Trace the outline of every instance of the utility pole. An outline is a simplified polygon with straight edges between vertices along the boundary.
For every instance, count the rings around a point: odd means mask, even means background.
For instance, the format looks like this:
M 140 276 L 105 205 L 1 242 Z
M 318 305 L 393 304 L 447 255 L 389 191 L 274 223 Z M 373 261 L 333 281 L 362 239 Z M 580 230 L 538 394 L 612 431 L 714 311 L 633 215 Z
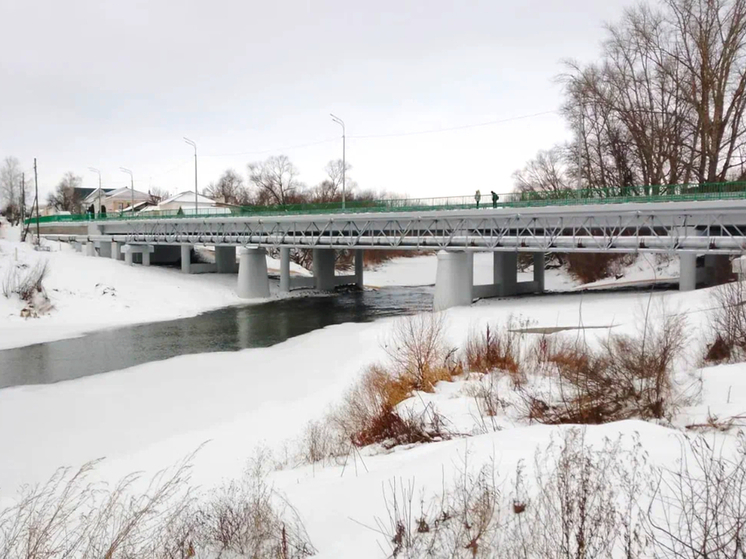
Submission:
M 38 184 L 37 161 L 34 157 L 34 170 L 35 192 L 36 218 L 36 227 L 37 231 L 36 244 L 40 246 L 40 236 L 39 213 L 38 188 Z
M 21 190 L 21 199 L 20 212 L 21 224 L 24 225 L 25 217 L 25 173 L 26 172 L 22 173 Z
M 199 214 L 198 213 L 198 191 L 197 158 L 197 146 L 195 142 L 183 136 L 184 142 L 190 145 L 194 148 L 195 172 L 195 215 Z
M 346 141 L 345 126 L 343 121 L 338 117 L 330 113 L 333 121 L 341 125 L 342 129 L 343 151 L 342 163 L 343 161 L 342 176 L 342 209 L 345 210 L 345 192 L 346 182 L 345 178 L 346 168 Z
M 133 175 L 132 171 L 126 168 L 120 167 L 121 171 L 127 174 L 129 174 L 131 181 L 131 213 L 133 217 L 134 215 L 134 188 Z
M 101 173 L 99 169 L 91 167 L 89 167 L 89 171 L 94 172 L 98 174 L 98 213 L 100 218 L 101 212 L 101 198 L 102 192 L 101 187 L 102 189 Z

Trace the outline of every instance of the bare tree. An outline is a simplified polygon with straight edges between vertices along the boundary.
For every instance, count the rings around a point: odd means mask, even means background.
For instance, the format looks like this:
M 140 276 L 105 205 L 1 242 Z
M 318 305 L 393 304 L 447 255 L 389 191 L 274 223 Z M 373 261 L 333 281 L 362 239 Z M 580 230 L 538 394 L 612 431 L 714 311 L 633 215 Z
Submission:
M 564 154 L 562 147 L 555 147 L 549 150 L 538 152 L 535 158 L 529 161 L 523 169 L 515 172 L 513 176 L 516 189 L 521 192 L 556 192 L 570 188 L 571 182 L 567 174 Z
M 216 183 L 211 183 L 204 191 L 205 195 L 217 201 L 229 204 L 244 204 L 248 202 L 248 192 L 245 187 L 243 178 L 234 169 L 227 169 Z
M 261 162 L 256 162 L 248 164 L 249 180 L 256 190 L 255 195 L 257 205 L 264 205 L 296 203 L 300 200 L 302 185 L 297 179 L 299 172 L 286 155 L 272 156 Z
M 620 21 L 608 27 L 599 60 L 592 64 L 568 63 L 566 73 L 559 78 L 566 92 L 562 111 L 575 136 L 565 154 L 566 175 L 573 186 L 591 190 L 594 196 L 614 196 L 624 192 L 662 194 L 668 185 L 720 182 L 744 175 L 740 160 L 745 147 L 746 73 L 746 0 L 665 0 L 661 7 L 655 9 L 643 4 L 628 10 Z M 553 189 L 553 181 L 532 181 L 538 188 Z M 640 191 L 638 185 L 651 187 Z
M 154 204 L 158 204 L 158 203 L 171 197 L 171 193 L 167 189 L 160 187 L 151 187 L 149 190 L 150 201 Z
M 0 206 L 10 221 L 13 222 L 20 218 L 20 206 L 22 201 L 27 200 L 30 192 L 30 181 L 26 186 L 25 193 L 22 193 L 23 184 L 22 181 L 22 173 L 19 160 L 11 156 L 5 158 L 0 169 Z
M 72 213 L 80 213 L 82 201 L 76 189 L 82 184 L 82 178 L 76 175 L 72 172 L 67 172 L 58 184 L 53 192 L 48 195 L 47 201 L 49 205 L 60 211 L 68 211 Z

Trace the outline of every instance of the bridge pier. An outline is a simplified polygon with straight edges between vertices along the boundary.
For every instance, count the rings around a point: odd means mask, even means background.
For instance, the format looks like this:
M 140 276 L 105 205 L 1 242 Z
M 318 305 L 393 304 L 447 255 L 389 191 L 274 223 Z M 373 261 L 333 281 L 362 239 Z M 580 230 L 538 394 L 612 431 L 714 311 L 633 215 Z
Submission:
M 121 261 L 123 258 L 121 251 L 122 243 L 115 241 L 111 241 L 111 256 L 114 260 Z
M 355 283 L 358 287 L 362 289 L 364 285 L 364 249 L 356 249 L 354 252 L 354 261 L 355 279 Z
M 290 290 L 290 247 L 281 247 L 280 252 L 280 292 L 284 293 L 288 293 Z
M 191 270 L 191 257 L 192 245 L 181 245 L 181 269 L 182 273 L 190 274 Z
M 456 306 L 470 305 L 472 301 L 472 287 L 473 267 L 469 265 L 474 259 L 467 252 L 445 251 L 439 251 L 437 255 L 437 265 L 435 289 L 433 304 L 433 310 L 437 312 Z
M 693 252 L 679 252 L 680 268 L 680 272 L 679 291 L 692 291 L 696 288 L 697 278 L 697 270 L 696 265 L 697 255 Z
M 507 297 L 516 295 L 518 283 L 517 280 L 517 252 L 493 252 L 493 284 L 498 286 L 497 292 L 499 297 Z
M 537 293 L 543 293 L 545 289 L 545 253 L 538 252 L 533 254 L 533 273 L 534 283 L 536 284 L 535 291 Z
M 236 273 L 237 269 L 236 256 L 236 246 L 216 246 L 215 251 L 216 271 L 220 274 Z
M 240 250 L 239 259 L 240 261 L 238 274 L 237 293 L 239 297 L 248 299 L 255 298 L 264 298 L 269 297 L 270 293 L 266 259 L 266 251 L 262 248 L 245 248 Z
M 99 241 L 99 257 L 112 258 L 112 243 L 105 241 Z
M 313 249 L 313 267 L 314 285 L 315 289 L 323 291 L 333 291 L 336 286 L 335 275 L 335 253 L 333 249 Z
M 93 242 L 89 241 L 85 243 L 85 252 L 86 256 L 93 257 L 97 256 L 96 255 L 95 246 Z

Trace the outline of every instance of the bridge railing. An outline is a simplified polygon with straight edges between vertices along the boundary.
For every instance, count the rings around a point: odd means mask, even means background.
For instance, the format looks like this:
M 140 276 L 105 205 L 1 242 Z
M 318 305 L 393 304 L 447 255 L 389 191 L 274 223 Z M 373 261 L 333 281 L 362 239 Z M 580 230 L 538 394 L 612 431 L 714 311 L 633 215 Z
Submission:
M 398 198 L 375 200 L 348 200 L 343 209 L 341 202 L 306 204 L 290 204 L 266 206 L 237 206 L 200 208 L 198 212 L 178 210 L 142 211 L 134 214 L 127 212 L 113 212 L 95 217 L 90 214 L 54 215 L 39 217 L 39 223 L 101 221 L 106 220 L 149 219 L 233 216 L 238 217 L 288 215 L 305 215 L 339 213 L 405 212 L 422 211 L 475 209 L 477 205 L 474 195 L 465 196 L 418 198 Z M 496 205 L 501 208 L 559 206 L 593 204 L 611 204 L 657 202 L 723 200 L 728 199 L 746 199 L 746 182 L 640 186 L 587 189 L 568 189 L 553 191 L 500 193 Z M 491 192 L 481 194 L 479 208 L 492 207 Z M 25 223 L 34 223 L 37 218 L 31 217 Z

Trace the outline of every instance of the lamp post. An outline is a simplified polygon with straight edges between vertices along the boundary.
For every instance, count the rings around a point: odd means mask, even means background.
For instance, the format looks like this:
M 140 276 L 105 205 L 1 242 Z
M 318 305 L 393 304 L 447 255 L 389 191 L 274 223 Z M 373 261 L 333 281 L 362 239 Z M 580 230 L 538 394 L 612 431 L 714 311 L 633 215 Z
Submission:
M 345 210 L 345 192 L 346 182 L 345 178 L 346 168 L 346 141 L 345 126 L 343 121 L 338 117 L 330 113 L 333 121 L 339 124 L 342 128 L 343 151 L 343 155 L 342 162 L 343 160 L 342 177 L 342 209 Z
M 93 172 L 98 174 L 98 213 L 100 218 L 101 212 L 101 193 L 102 193 L 101 189 L 102 185 L 101 180 L 101 173 L 99 169 L 91 167 L 88 167 L 89 171 Z
M 129 174 L 131 181 L 131 212 L 134 217 L 134 189 L 133 174 L 131 170 L 121 167 L 120 168 L 121 171 L 127 174 Z
M 195 215 L 199 214 L 198 213 L 198 190 L 197 167 L 197 146 L 195 142 L 185 137 L 184 136 L 184 141 L 188 144 L 194 148 L 195 170 Z

